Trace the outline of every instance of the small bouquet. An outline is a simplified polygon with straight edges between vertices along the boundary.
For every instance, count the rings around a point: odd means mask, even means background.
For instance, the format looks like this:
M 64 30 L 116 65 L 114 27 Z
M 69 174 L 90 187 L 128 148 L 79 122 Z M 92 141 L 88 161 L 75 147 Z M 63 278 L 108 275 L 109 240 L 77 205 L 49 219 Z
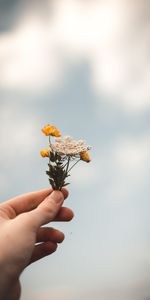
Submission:
M 90 162 L 90 157 L 87 151 L 91 149 L 91 146 L 87 146 L 84 140 L 79 140 L 77 141 L 73 139 L 69 136 L 65 136 L 63 139 L 57 127 L 50 125 L 46 125 L 41 129 L 44 134 L 49 137 L 49 145 L 47 149 L 40 151 L 41 156 L 44 157 L 48 157 L 49 160 L 48 165 L 49 168 L 46 172 L 49 178 L 49 181 L 54 191 L 55 190 L 61 190 L 61 188 L 69 184 L 70 183 L 66 183 L 66 178 L 71 175 L 69 174 L 72 168 L 80 161 Z M 55 137 L 55 141 L 54 143 L 51 141 L 51 137 Z

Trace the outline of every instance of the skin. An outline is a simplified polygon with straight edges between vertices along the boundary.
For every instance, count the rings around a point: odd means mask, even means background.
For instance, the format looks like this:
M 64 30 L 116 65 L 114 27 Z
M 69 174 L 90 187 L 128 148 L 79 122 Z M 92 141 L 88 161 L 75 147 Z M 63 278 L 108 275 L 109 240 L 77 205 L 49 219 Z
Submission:
M 17 300 L 20 298 L 21 288 L 19 279 L 20 275 L 25 268 L 32 263 L 44 257 L 53 253 L 57 248 L 57 244 L 62 242 L 64 239 L 64 234 L 58 230 L 51 227 L 41 227 L 44 225 L 52 221 L 70 221 L 73 217 L 73 212 L 68 208 L 62 207 L 64 200 L 68 197 L 68 192 L 65 188 L 60 191 L 53 191 L 49 189 L 39 191 L 25 194 L 9 200 L 1 204 L 0 205 L 0 274 L 4 274 L 0 278 L 0 300 Z

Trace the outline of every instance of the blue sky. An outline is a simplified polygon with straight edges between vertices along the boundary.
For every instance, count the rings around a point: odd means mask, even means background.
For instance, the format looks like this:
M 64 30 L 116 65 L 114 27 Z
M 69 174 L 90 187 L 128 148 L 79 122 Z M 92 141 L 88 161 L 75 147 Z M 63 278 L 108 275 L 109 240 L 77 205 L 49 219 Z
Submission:
M 63 135 L 70 135 L 77 139 L 83 138 L 93 147 L 91 154 L 92 162 L 88 165 L 82 163 L 72 170 L 70 190 L 70 196 L 66 204 L 75 211 L 75 219 L 69 224 L 53 224 L 65 232 L 66 238 L 55 254 L 33 265 L 22 274 L 23 289 L 22 300 L 31 299 L 75 300 L 81 298 L 89 300 L 144 300 L 150 298 L 149 280 L 150 276 L 150 236 L 149 205 L 150 145 L 150 81 L 149 36 L 150 18 L 148 1 L 119 1 L 115 0 L 101 1 L 66 0 L 26 1 L 1 1 L 0 6 L 0 135 L 1 140 L 0 157 L 0 177 L 1 201 L 22 193 L 48 187 L 48 181 L 45 174 L 46 162 L 40 158 L 39 151 L 47 145 L 47 141 L 40 131 L 41 127 L 47 123 L 52 123 L 58 127 Z

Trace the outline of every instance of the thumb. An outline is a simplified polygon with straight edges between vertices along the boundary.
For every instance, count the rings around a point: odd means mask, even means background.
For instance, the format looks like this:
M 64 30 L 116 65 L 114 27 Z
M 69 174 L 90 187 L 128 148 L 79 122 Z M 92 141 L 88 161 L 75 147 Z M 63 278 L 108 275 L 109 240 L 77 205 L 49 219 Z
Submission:
M 42 203 L 35 209 L 32 211 L 27 213 L 28 217 L 31 220 L 28 220 L 31 226 L 31 222 L 33 226 L 34 227 L 38 228 L 41 226 L 50 222 L 54 220 L 55 217 L 58 213 L 62 205 L 64 200 L 64 196 L 62 192 L 60 191 L 53 191 L 50 195 L 46 197 Z

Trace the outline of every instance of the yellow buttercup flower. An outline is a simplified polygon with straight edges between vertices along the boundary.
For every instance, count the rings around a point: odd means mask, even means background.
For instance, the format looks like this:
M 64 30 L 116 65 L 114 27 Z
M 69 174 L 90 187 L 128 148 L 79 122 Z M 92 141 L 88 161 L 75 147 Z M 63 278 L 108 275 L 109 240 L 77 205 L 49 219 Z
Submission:
M 80 159 L 86 162 L 90 162 L 90 157 L 88 153 L 89 152 L 84 151 L 80 153 Z
M 60 137 L 61 135 L 58 129 L 57 128 L 57 127 L 51 125 L 47 125 L 45 126 L 41 129 L 43 133 L 47 136 L 49 136 L 52 135 L 50 136 Z
M 49 149 L 44 149 L 46 150 L 41 150 L 40 153 L 42 157 L 49 157 L 50 152 Z

